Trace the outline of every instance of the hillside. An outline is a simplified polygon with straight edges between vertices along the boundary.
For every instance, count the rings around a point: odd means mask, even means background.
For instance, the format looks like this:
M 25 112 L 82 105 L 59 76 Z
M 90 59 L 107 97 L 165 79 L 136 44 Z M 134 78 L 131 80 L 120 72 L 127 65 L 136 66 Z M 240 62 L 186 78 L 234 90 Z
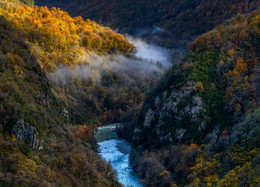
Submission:
M 36 6 L 32 8 L 16 0 L 0 0 L 0 145 L 0 186 L 48 186 L 52 185 L 61 186 L 121 186 L 116 180 L 116 174 L 110 165 L 103 161 L 97 153 L 95 140 L 92 136 L 98 126 L 103 123 L 121 118 L 130 107 L 137 108 L 142 104 L 145 87 L 152 83 L 153 79 L 141 76 L 139 74 L 120 70 L 126 64 L 132 67 L 131 62 L 140 62 L 134 54 L 135 50 L 134 46 L 123 36 L 114 32 L 109 28 L 100 26 L 95 21 L 84 20 L 80 17 L 73 18 L 66 12 L 59 9 Z M 125 64 L 120 66 L 118 58 L 125 60 Z M 33 1 L 23 1 L 31 6 Z M 151 71 L 155 76 L 156 72 Z M 128 84 L 123 83 L 127 80 Z M 111 64 L 115 65 L 109 68 Z
M 136 184 L 141 177 L 141 184 L 154 187 L 199 186 L 258 186 L 260 182 L 260 126 L 260 63 L 260 13 L 258 0 L 182 0 L 134 1 L 98 0 L 56 0 L 36 1 L 36 7 L 33 0 L 0 0 L 0 186 L 103 186 L 122 186 L 117 180 L 115 163 L 122 172 L 134 173 Z M 113 134 L 109 144 L 104 143 L 103 150 L 107 157 L 111 157 L 113 162 L 105 162 L 98 152 L 99 148 L 94 135 L 100 125 L 122 122 L 117 128 L 119 135 L 130 141 L 132 147 L 129 159 L 130 143 L 120 138 L 120 145 L 113 128 L 108 128 L 106 132 Z M 120 31 L 143 37 L 148 43 L 130 36 L 126 37 L 98 23 L 110 26 Z M 170 48 L 179 48 L 170 50 L 151 44 L 155 42 Z M 178 53 L 183 54 L 185 48 L 189 51 L 181 58 Z M 129 161 L 136 173 L 129 166 Z
M 72 18 L 65 12 L 55 8 L 49 9 L 45 7 L 37 7 L 33 9 L 28 7 L 24 10 L 23 8 L 18 8 L 14 11 L 10 10 L 5 10 L 4 15 L 9 17 L 8 19 L 14 23 L 16 27 L 23 31 L 26 39 L 30 43 L 32 52 L 37 58 L 38 62 L 47 74 L 48 78 L 55 84 L 54 91 L 65 101 L 71 122 L 76 123 L 92 122 L 95 123 L 109 123 L 117 120 L 130 108 L 139 107 L 144 97 L 144 93 L 149 86 L 157 77 L 158 72 L 151 71 L 140 74 L 134 67 L 141 63 L 138 59 L 119 56 L 118 53 L 124 56 L 127 53 L 134 51 L 133 45 L 128 42 L 122 35 L 116 34 L 110 29 L 106 27 L 102 27 L 95 23 L 89 20 L 84 21 L 81 17 Z M 131 63 L 133 67 L 126 67 L 134 70 L 121 72 L 124 66 L 130 66 Z M 126 63 L 122 65 L 121 58 L 125 58 Z M 111 67 L 116 65 L 116 69 Z
M 122 0 L 120 1 L 114 0 L 46 0 L 35 0 L 36 4 L 52 7 L 52 6 L 59 7 L 67 11 L 71 14 L 75 16 L 79 15 L 85 18 L 89 18 L 106 25 L 110 26 L 115 29 L 119 29 L 122 32 L 144 36 L 157 41 L 157 42 L 164 46 L 175 47 L 186 45 L 187 41 L 191 41 L 195 37 L 212 29 L 216 26 L 221 24 L 225 20 L 234 17 L 238 13 L 247 13 L 255 9 L 259 4 L 259 0 L 192 0 L 175 0 L 171 1 L 165 0 L 152 1 L 142 0 Z
M 159 84 L 157 88 L 148 94 L 135 125 L 132 140 L 131 164 L 140 175 L 144 178 L 143 183 L 153 186 L 171 186 L 172 184 L 194 186 L 259 186 L 259 157 L 260 153 L 259 140 L 259 94 L 260 90 L 259 83 L 259 65 L 260 10 L 251 13 L 246 16 L 239 14 L 233 19 L 207 33 L 202 35 L 194 40 L 182 62 L 172 67 Z

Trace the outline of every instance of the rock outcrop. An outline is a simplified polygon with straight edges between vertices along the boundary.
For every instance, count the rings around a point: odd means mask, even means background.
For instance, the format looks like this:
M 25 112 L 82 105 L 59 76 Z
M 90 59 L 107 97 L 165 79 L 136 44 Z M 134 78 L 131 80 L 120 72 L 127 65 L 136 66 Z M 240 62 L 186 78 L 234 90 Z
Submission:
M 29 125 L 29 123 L 28 123 L 22 119 L 19 119 L 14 127 L 12 128 L 11 133 L 14 134 L 17 140 L 18 141 L 22 141 L 27 144 L 32 149 L 40 149 L 38 135 L 38 133 L 35 127 Z
M 161 144 L 165 144 L 169 142 L 180 142 L 184 139 L 182 138 L 189 133 L 189 127 L 183 126 L 183 121 L 190 121 L 194 124 L 189 124 L 198 130 L 203 129 L 203 120 L 199 118 L 200 113 L 204 111 L 204 104 L 201 97 L 194 93 L 194 82 L 188 82 L 186 86 L 183 86 L 177 90 L 167 91 L 162 92 L 155 97 L 154 101 L 144 114 L 144 121 L 135 127 L 133 139 L 138 143 L 142 138 L 144 132 L 148 133 L 152 133 L 152 138 Z

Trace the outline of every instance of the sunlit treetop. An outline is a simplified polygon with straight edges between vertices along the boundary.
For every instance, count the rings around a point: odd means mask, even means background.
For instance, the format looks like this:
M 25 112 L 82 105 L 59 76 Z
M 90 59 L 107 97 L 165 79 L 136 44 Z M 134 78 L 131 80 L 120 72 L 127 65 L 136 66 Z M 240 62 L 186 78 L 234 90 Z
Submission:
M 84 56 L 93 52 L 100 54 L 114 53 L 117 52 L 125 54 L 133 51 L 133 46 L 123 35 L 115 33 L 110 28 L 101 26 L 95 22 L 88 19 L 84 20 L 80 17 L 76 17 L 74 18 L 70 17 L 68 13 L 59 9 L 55 8 L 48 9 L 47 7 L 40 7 L 36 6 L 32 8 L 15 0 L 8 1 L 0 1 L 0 15 L 11 23 L 13 27 L 20 29 L 22 34 L 30 44 L 30 46 L 35 46 L 32 49 L 34 53 L 38 53 L 37 55 L 41 56 L 41 66 L 50 71 L 54 69 L 56 65 L 62 63 L 68 65 L 75 64 L 84 61 Z

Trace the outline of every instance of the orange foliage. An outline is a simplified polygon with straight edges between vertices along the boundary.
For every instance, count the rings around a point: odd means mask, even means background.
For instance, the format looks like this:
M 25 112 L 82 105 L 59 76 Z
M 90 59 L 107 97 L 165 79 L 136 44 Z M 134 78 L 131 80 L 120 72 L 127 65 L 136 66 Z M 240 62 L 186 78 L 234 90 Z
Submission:
M 90 135 L 91 137 L 93 134 L 93 129 L 91 127 L 86 125 L 85 123 L 84 125 L 74 126 L 71 130 L 72 133 L 78 138 L 83 141 L 89 142 Z
M 0 15 L 4 16 L 9 21 L 14 24 L 14 26 L 22 30 L 28 38 L 30 43 L 40 48 L 41 61 L 50 57 L 48 56 L 60 56 L 62 62 L 66 62 L 66 66 L 80 62 L 79 56 L 88 53 L 92 51 L 99 54 L 112 53 L 117 51 L 124 54 L 133 51 L 133 45 L 120 34 L 115 33 L 109 28 L 100 26 L 96 22 L 88 20 L 84 21 L 81 17 L 71 18 L 67 12 L 54 8 L 49 9 L 46 7 L 40 7 L 36 6 L 33 8 L 25 5 L 15 4 L 11 7 L 8 3 L 5 8 L 0 8 Z M 41 66 L 46 70 L 51 71 L 55 66 L 51 68 L 43 63 Z

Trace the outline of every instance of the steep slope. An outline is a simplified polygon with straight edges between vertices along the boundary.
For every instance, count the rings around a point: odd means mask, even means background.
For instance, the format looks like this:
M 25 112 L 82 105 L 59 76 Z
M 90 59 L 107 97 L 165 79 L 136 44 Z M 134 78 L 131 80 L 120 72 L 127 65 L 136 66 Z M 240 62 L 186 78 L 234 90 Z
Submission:
M 94 123 L 106 123 L 118 120 L 130 107 L 139 107 L 143 100 L 143 96 L 146 89 L 156 78 L 158 74 L 153 71 L 140 73 L 133 69 L 138 59 L 124 57 L 124 54 L 134 51 L 134 47 L 121 34 L 116 34 L 110 29 L 99 25 L 89 20 L 84 21 L 81 17 L 72 18 L 65 12 L 55 8 L 49 9 L 43 7 L 29 8 L 17 7 L 13 9 L 6 10 L 3 14 L 19 28 L 24 32 L 26 38 L 30 44 L 32 52 L 36 56 L 41 67 L 48 73 L 47 75 L 55 85 L 54 89 L 65 102 L 68 106 L 67 110 L 71 121 L 75 123 L 93 122 Z M 126 67 L 132 71 L 125 70 L 123 74 L 121 69 L 132 63 L 132 67 Z M 127 65 L 123 64 L 122 60 L 127 61 Z
M 117 95 L 112 97 L 106 92 L 112 92 L 112 86 L 120 81 L 118 73 L 109 69 L 97 69 L 106 65 L 106 61 L 99 63 L 95 61 L 89 61 L 94 57 L 99 58 L 103 56 L 111 58 L 118 55 L 122 58 L 128 59 L 126 55 L 135 51 L 133 45 L 121 35 L 114 33 L 111 29 L 103 27 L 89 20 L 84 21 L 81 17 L 73 18 L 65 12 L 55 8 L 37 7 L 32 8 L 16 0 L 0 0 L 0 146 L 0 186 L 121 186 L 116 180 L 116 175 L 110 165 L 101 160 L 96 151 L 96 144 L 92 136 L 96 128 L 107 112 L 113 117 L 123 113 L 131 106 L 142 104 L 142 99 L 138 99 L 137 104 L 134 97 L 124 103 L 115 99 Z M 120 84 L 114 88 L 120 96 L 123 91 L 125 99 L 134 92 L 143 94 L 136 85 L 146 86 L 141 83 L 133 83 L 124 87 Z M 113 102 L 107 104 L 107 109 L 96 110 L 96 102 L 104 103 L 104 100 L 110 101 L 109 96 Z M 61 69 L 65 69 L 63 76 L 68 74 L 68 78 L 59 80 L 56 75 Z M 100 74 L 102 83 L 91 79 L 93 75 L 98 75 L 98 70 L 107 72 Z M 87 71 L 80 74 L 76 71 L 81 68 L 93 69 L 92 75 L 88 76 Z M 120 110 L 115 105 L 116 110 L 111 110 L 111 106 L 119 102 L 126 107 Z M 79 126 L 70 125 L 75 123 L 80 124 L 87 123 L 87 125 Z M 134 74 L 129 80 L 139 80 Z M 92 68 L 95 62 L 98 64 L 96 69 Z M 131 75 L 120 72 L 120 76 Z
M 131 163 L 144 178 L 143 182 L 153 186 L 169 186 L 173 184 L 182 185 L 207 185 L 229 186 L 232 182 L 237 181 L 235 185 L 246 186 L 259 184 L 259 164 L 258 160 L 260 151 L 259 144 L 259 93 L 259 42 L 260 32 L 259 28 L 260 18 L 260 12 L 256 11 L 245 17 L 240 14 L 235 18 L 199 37 L 193 42 L 187 55 L 180 64 L 176 65 L 169 71 L 156 89 L 148 95 L 137 121 L 135 128 L 132 142 L 133 148 L 131 156 Z
M 104 54 L 121 52 L 126 53 L 133 51 L 133 45 L 128 42 L 122 35 L 114 33 L 111 29 L 102 27 L 89 20 L 85 22 L 80 18 L 71 18 L 66 12 L 58 10 L 54 8 L 50 10 L 43 7 L 38 7 L 32 8 L 23 5 L 17 6 L 13 4 L 2 1 L 1 4 L 1 29 L 2 41 L 1 39 L 2 67 L 2 84 L 6 84 L 8 80 L 12 83 L 19 83 L 21 88 L 17 86 L 9 85 L 14 87 L 14 91 L 5 87 L 2 93 L 4 100 L 3 104 L 8 103 L 8 100 L 11 100 L 10 95 L 14 95 L 12 100 L 17 101 L 14 106 L 18 103 L 38 103 L 28 97 L 34 96 L 41 102 L 45 103 L 43 106 L 47 105 L 51 107 L 56 105 L 48 102 L 44 97 L 44 91 L 56 96 L 56 100 L 66 102 L 67 107 L 74 105 L 73 100 L 77 106 L 80 102 L 76 99 L 78 95 L 73 95 L 74 88 L 71 88 L 64 84 L 59 85 L 56 81 L 52 79 L 52 75 L 57 72 L 60 68 L 71 70 L 78 66 L 88 66 L 89 62 L 85 59 L 94 52 L 97 54 Z M 95 89 L 95 83 L 86 78 L 84 85 L 84 79 L 80 77 L 78 79 L 74 75 L 75 81 L 79 82 L 76 86 L 81 87 L 81 90 L 90 88 Z M 34 73 L 34 70 L 45 75 L 37 82 L 38 78 L 27 76 Z M 34 59 L 36 65 L 31 65 L 25 62 L 25 58 Z M 4 118 L 14 115 L 2 114 L 2 122 L 10 120 Z M 70 109 L 68 114 L 75 115 L 75 108 Z M 13 113 L 17 114 L 20 110 L 16 107 L 16 110 L 12 109 Z M 14 78 L 12 74 L 8 75 L 8 73 L 16 73 Z M 20 96 L 19 90 L 22 90 L 21 93 L 26 92 Z M 66 89 L 67 93 L 62 92 L 62 89 Z M 86 121 L 78 120 L 82 123 Z M 27 80 L 29 84 L 25 85 Z M 33 115 L 29 111 L 28 114 Z M 8 79 L 8 76 L 13 77 Z M 49 80 L 45 77 L 48 76 Z M 9 40 L 14 42 L 8 42 Z M 51 85 L 53 86 L 51 91 Z
M 115 0 L 78 0 L 74 1 L 70 0 L 35 0 L 36 4 L 43 5 L 60 7 L 75 16 L 80 15 L 95 20 L 100 23 L 110 26 L 115 29 L 120 29 L 121 32 L 136 33 L 145 36 L 150 36 L 154 39 L 153 35 L 162 36 L 156 41 L 162 43 L 163 46 L 167 45 L 173 47 L 185 44 L 187 40 L 190 40 L 196 36 L 210 30 L 214 27 L 220 24 L 225 20 L 230 18 L 238 13 L 246 13 L 252 11 L 259 5 L 259 1 L 255 0 L 206 0 L 196 0 L 192 1 L 188 0 L 176 0 L 172 1 L 164 0 L 153 1 L 141 0 L 123 0 L 119 1 Z

